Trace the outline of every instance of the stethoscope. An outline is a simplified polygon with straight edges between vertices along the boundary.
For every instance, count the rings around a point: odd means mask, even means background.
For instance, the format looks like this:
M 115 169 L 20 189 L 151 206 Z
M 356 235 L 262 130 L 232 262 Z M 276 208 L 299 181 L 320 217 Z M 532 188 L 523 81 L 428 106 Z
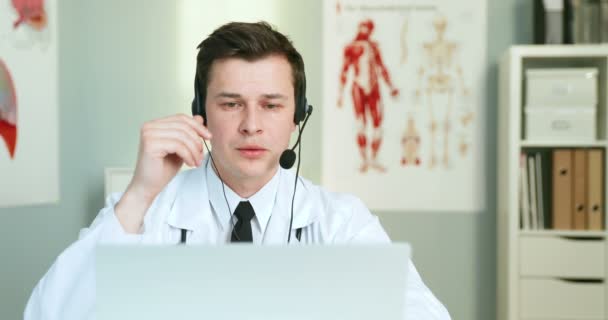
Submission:
M 187 234 L 188 230 L 186 229 L 180 229 L 181 231 L 181 235 L 179 244 L 181 245 L 185 245 L 187 241 Z M 299 228 L 295 230 L 297 231 L 296 232 L 295 236 L 299 243 L 300 241 L 301 243 L 301 239 L 302 229 L 304 228 Z
M 295 188 L 297 184 L 298 172 L 295 179 L 296 179 L 294 187 L 294 195 L 292 198 L 291 214 L 290 223 L 288 243 L 290 242 L 292 226 L 293 216 L 293 201 L 295 197 Z M 179 244 L 185 245 L 187 241 L 187 235 L 188 229 L 181 229 L 181 235 Z M 222 184 L 222 189 L 225 201 L 229 210 L 230 210 L 230 206 L 229 206 L 227 197 L 225 191 L 224 183 L 218 171 L 218 177 Z M 296 229 L 296 233 L 295 236 L 299 243 L 301 241 L 302 227 Z M 205 147 L 207 147 L 208 154 L 211 160 L 211 164 L 215 166 L 213 158 L 205 142 Z M 298 156 L 298 161 L 297 172 L 299 171 L 300 162 Z M 230 218 L 232 221 L 232 213 L 230 213 Z M 234 224 L 233 226 L 233 233 L 234 231 Z M 209 162 L 206 164 L 209 165 Z M 300 133 L 301 134 L 301 128 Z

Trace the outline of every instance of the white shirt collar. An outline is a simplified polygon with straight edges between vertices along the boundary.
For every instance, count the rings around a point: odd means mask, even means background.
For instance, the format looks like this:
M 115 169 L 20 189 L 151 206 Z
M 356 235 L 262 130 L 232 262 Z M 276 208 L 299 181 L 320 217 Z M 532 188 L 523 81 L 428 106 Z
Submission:
M 242 198 L 237 194 L 227 185 L 222 183 L 215 172 L 212 167 L 212 161 L 207 161 L 206 170 L 208 194 L 210 203 L 220 222 L 224 229 L 230 228 L 231 218 L 240 201 L 249 201 L 255 212 L 255 217 L 253 220 L 257 221 L 259 228 L 263 234 L 265 230 L 275 204 L 281 170 L 278 170 L 268 183 L 267 183 L 259 190 L 255 194 L 248 198 Z M 230 209 L 230 213 L 226 204 L 227 198 Z M 223 191 L 222 184 L 225 186 Z M 224 199 L 224 190 L 226 197 Z

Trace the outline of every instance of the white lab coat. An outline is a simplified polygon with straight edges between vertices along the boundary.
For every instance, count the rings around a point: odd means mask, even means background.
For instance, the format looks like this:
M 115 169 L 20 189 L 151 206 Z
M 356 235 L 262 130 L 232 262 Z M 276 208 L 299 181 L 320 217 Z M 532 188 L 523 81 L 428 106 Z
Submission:
M 79 239 L 62 253 L 34 289 L 25 310 L 24 320 L 38 319 L 60 320 L 73 319 L 94 319 L 93 310 L 95 298 L 94 252 L 97 244 L 108 243 L 176 244 L 180 241 L 181 229 L 189 230 L 187 244 L 224 244 L 226 232 L 210 205 L 205 166 L 179 173 L 154 201 L 146 214 L 141 234 L 126 234 L 114 213 L 114 207 L 121 195 L 116 193 L 107 198 L 106 204 L 91 225 L 80 232 Z M 291 244 L 387 243 L 391 241 L 380 224 L 378 218 L 370 213 L 361 201 L 354 196 L 330 192 L 301 178 L 296 193 Z M 280 169 L 278 189 L 271 215 L 263 235 L 262 244 L 285 244 L 289 227 L 290 207 L 295 175 L 286 170 Z M 426 320 L 443 320 L 450 319 L 448 312 L 423 283 L 414 266 L 410 261 L 406 298 L 407 319 Z M 303 227 L 300 243 L 295 238 L 295 231 Z

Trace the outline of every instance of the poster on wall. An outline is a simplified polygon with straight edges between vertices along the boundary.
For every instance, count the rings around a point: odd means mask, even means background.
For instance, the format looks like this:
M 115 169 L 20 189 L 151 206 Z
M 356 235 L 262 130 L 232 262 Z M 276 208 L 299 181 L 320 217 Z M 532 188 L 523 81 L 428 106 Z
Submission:
M 0 207 L 6 207 L 57 202 L 59 197 L 58 138 L 58 60 L 57 7 L 56 0 L 0 0 Z
M 408 212 L 438 211 L 445 212 L 481 212 L 485 206 L 484 165 L 484 141 L 486 52 L 486 0 L 459 1 L 445 0 L 330 0 L 324 2 L 323 97 L 322 182 L 329 190 L 356 194 L 373 210 Z

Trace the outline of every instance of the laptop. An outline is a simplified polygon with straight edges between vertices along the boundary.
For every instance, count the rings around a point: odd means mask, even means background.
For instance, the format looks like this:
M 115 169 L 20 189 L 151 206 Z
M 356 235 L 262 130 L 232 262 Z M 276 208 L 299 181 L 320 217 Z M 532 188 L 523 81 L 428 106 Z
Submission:
M 310 319 L 323 320 L 349 319 L 366 319 L 403 320 L 405 313 L 405 299 L 410 245 L 404 244 L 341 246 L 263 246 L 241 245 L 209 246 L 99 246 L 96 253 L 96 320 L 139 319 L 265 319 Z

